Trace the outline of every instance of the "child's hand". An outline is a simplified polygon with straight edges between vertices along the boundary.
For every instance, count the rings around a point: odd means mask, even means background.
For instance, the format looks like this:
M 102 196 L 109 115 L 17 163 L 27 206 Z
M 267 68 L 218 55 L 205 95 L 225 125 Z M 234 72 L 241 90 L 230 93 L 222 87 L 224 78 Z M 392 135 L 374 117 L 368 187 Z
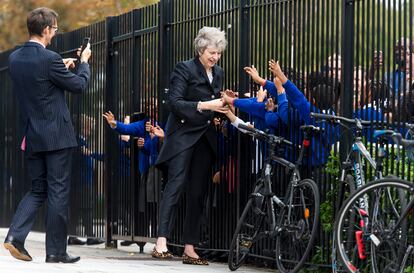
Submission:
M 257 102 L 263 102 L 267 96 L 267 92 L 265 89 L 264 91 L 262 87 L 260 87 L 259 91 L 257 93 Z
M 165 134 L 163 129 L 158 125 L 152 127 L 152 131 L 151 134 L 153 135 L 152 138 L 155 136 L 157 136 L 159 138 L 164 138 Z
M 115 128 L 116 126 L 116 121 L 115 117 L 111 111 L 109 111 L 105 113 L 104 112 L 103 117 L 106 119 L 107 123 L 112 127 L 110 128 Z
M 269 98 L 266 103 L 266 109 L 267 111 L 271 111 L 273 112 L 275 108 L 275 106 L 274 102 L 272 98 Z
M 235 97 L 232 97 L 226 92 L 227 90 L 223 92 L 222 91 L 222 95 L 221 100 L 226 104 L 232 105 Z
M 236 98 L 237 97 L 237 93 L 229 89 L 225 89 L 227 90 L 223 91 L 226 95 L 232 98 Z
M 145 126 L 146 132 L 151 133 L 153 131 L 153 127 L 150 121 L 147 121 L 145 124 Z
M 280 67 L 279 62 L 274 61 L 276 60 L 273 60 L 273 59 L 269 61 L 269 69 L 273 74 L 276 77 L 280 76 L 280 74 L 284 74 L 283 73 Z
M 276 62 L 276 61 L 272 59 L 273 60 L 269 61 L 269 69 L 272 73 L 274 76 L 279 78 L 282 84 L 285 84 L 288 80 L 284 73 L 283 72 L 279 64 L 279 61 Z
M 139 139 L 138 137 L 137 145 L 139 149 L 142 149 L 144 147 L 145 143 L 145 139 L 141 137 Z
M 264 81 L 264 79 L 260 77 L 260 76 L 257 71 L 255 67 L 253 65 L 250 67 L 244 67 L 245 72 L 250 76 L 251 76 L 252 80 L 258 84 L 262 85 Z

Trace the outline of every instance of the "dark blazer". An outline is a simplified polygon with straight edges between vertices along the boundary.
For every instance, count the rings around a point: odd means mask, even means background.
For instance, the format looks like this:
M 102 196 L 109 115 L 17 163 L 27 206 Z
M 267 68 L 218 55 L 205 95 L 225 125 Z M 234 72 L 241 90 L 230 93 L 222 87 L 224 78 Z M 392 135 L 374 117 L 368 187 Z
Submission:
M 13 80 L 15 93 L 20 104 L 20 109 L 23 116 L 23 132 L 26 137 L 26 149 L 33 152 L 50 151 L 58 150 L 77 146 L 77 139 L 75 136 L 74 129 L 70 119 L 70 114 L 66 104 L 64 91 L 80 93 L 86 89 L 90 75 L 89 64 L 78 64 L 77 75 L 67 70 L 60 55 L 55 52 L 46 49 L 40 44 L 33 42 L 27 42 L 23 46 L 12 53 L 9 58 L 9 68 L 11 76 Z
M 220 92 L 222 88 L 223 80 L 223 69 L 216 65 L 213 68 L 213 80 L 211 84 L 204 68 L 198 58 L 178 63 L 175 68 L 171 76 L 169 95 L 168 100 L 170 111 L 165 131 L 166 135 L 156 165 L 160 167 L 176 155 L 192 146 L 205 134 L 215 153 L 216 151 L 217 138 L 213 120 L 214 112 L 210 111 L 197 112 L 197 105 L 199 101 L 208 101 L 213 99 L 220 98 Z

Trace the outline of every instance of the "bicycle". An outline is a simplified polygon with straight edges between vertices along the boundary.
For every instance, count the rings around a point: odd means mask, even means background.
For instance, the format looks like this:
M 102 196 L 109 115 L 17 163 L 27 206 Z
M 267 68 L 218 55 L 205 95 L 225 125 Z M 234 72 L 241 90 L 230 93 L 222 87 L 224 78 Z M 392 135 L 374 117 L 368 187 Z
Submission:
M 322 130 L 312 125 L 300 127 L 304 132 L 304 140 L 300 150 L 298 159 L 295 164 L 275 154 L 280 145 L 292 146 L 292 143 L 284 139 L 247 126 L 239 125 L 248 134 L 267 143 L 269 154 L 265 161 L 264 167 L 259 178 L 256 182 L 253 192 L 249 196 L 248 201 L 238 221 L 230 246 L 228 264 L 229 268 L 233 271 L 240 267 L 249 255 L 255 243 L 264 238 L 276 238 L 275 257 L 277 266 L 280 273 L 295 273 L 299 271 L 309 255 L 318 230 L 320 198 L 318 187 L 314 181 L 310 179 L 301 180 L 300 176 L 299 167 L 304 156 L 305 150 L 309 148 L 311 135 Z M 272 192 L 271 182 L 273 162 L 277 163 L 289 171 L 290 179 L 284 198 L 282 199 Z
M 367 183 L 363 163 L 367 162 L 375 172 L 374 175 L 375 179 L 383 179 L 383 162 L 386 157 L 386 153 L 385 146 L 389 137 L 395 132 L 391 130 L 385 130 L 375 131 L 374 138 L 379 139 L 379 150 L 375 159 L 371 155 L 362 141 L 363 131 L 364 128 L 371 128 L 373 124 L 371 121 L 367 121 L 356 118 L 351 119 L 340 116 L 316 113 L 310 113 L 311 117 L 318 121 L 329 122 L 342 127 L 346 130 L 351 131 L 353 137 L 350 151 L 347 154 L 345 161 L 341 163 L 339 180 L 341 184 L 347 187 L 350 195 Z M 350 251 L 355 250 L 355 242 L 349 238 L 353 238 L 357 239 L 354 232 L 355 228 L 359 223 L 353 221 L 351 218 L 346 229 L 348 236 L 347 244 L 346 248 Z M 332 238 L 332 269 L 333 273 L 345 271 L 342 264 L 338 263 L 336 248 L 336 237 Z M 361 210 L 368 210 L 368 203 L 362 199 L 359 205 Z M 345 189 L 342 187 L 339 193 L 339 199 L 343 199 Z M 339 211 L 340 205 L 338 201 L 336 211 Z
M 414 186 L 413 182 L 391 177 L 387 177 L 367 183 L 351 195 L 344 203 L 341 209 L 336 222 L 335 235 L 339 256 L 348 272 L 353 273 L 368 271 L 378 273 L 394 273 L 413 272 L 414 239 L 412 235 L 413 228 Z M 358 239 L 356 243 L 357 251 L 350 251 L 346 246 L 349 236 L 342 231 L 349 221 L 355 221 L 360 223 L 356 227 L 355 235 Z M 410 151 L 410 160 L 414 161 L 414 140 L 403 139 L 400 133 L 390 133 L 388 129 L 388 136 L 398 144 Z M 360 208 L 361 199 L 368 205 L 366 210 Z
M 413 140 L 414 138 L 414 124 L 406 123 L 405 122 L 404 127 L 408 130 L 405 133 L 404 138 L 408 140 Z

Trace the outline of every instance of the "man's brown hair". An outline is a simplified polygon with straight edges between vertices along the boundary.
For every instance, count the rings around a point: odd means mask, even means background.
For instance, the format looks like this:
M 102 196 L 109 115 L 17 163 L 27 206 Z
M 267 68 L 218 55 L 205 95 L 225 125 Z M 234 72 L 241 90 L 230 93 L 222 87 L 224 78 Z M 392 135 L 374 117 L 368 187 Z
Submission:
M 44 7 L 40 7 L 42 8 L 37 8 L 28 13 L 27 20 L 27 28 L 30 36 L 31 35 L 35 35 L 42 36 L 42 33 L 45 28 L 53 26 L 56 23 L 58 15 L 54 10 Z

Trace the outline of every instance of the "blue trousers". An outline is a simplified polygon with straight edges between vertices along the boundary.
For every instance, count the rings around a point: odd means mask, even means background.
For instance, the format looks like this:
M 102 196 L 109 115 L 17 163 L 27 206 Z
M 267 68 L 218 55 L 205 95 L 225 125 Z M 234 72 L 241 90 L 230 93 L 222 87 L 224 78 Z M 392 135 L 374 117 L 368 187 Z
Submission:
M 70 188 L 70 179 L 72 159 L 72 148 L 62 149 L 62 150 L 42 152 L 26 152 L 25 156 L 29 178 L 31 179 L 31 189 L 20 202 L 9 229 L 8 236 L 12 236 L 16 240 L 24 244 L 26 238 L 32 227 L 36 217 L 39 208 L 47 199 L 46 234 L 46 255 L 63 255 L 66 253 L 67 241 L 67 230 L 68 208 Z

